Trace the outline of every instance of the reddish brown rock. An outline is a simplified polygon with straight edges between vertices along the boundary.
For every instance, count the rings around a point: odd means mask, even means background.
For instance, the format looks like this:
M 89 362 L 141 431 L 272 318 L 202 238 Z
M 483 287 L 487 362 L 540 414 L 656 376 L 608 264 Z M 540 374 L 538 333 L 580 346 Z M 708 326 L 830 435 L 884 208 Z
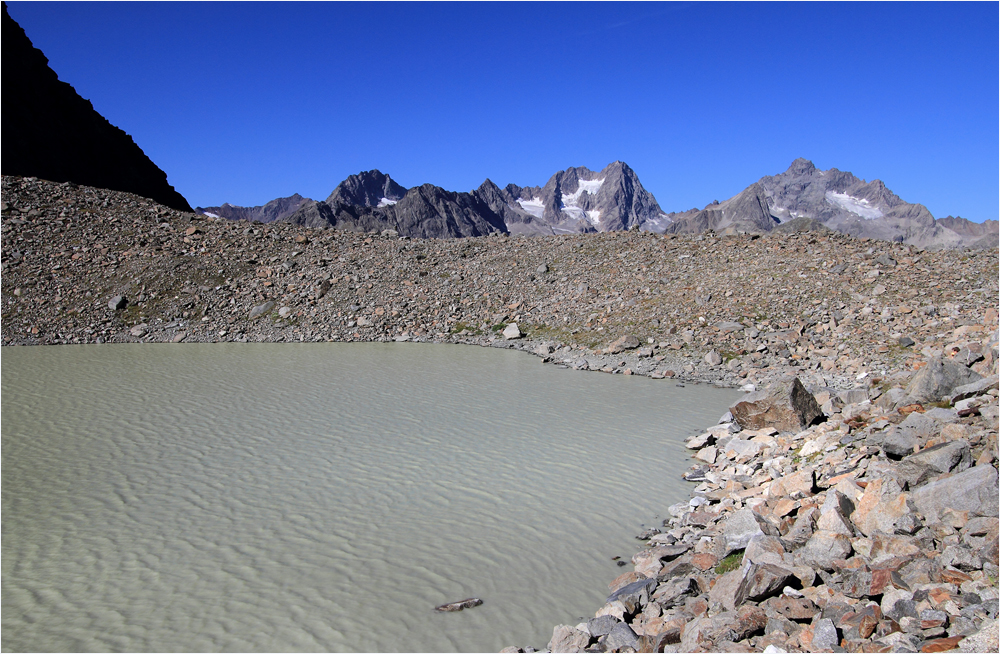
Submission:
M 813 397 L 797 378 L 776 382 L 764 390 L 752 393 L 732 406 L 730 410 L 736 422 L 745 429 L 760 429 L 768 427 L 781 431 L 800 431 L 822 417 L 824 413 Z
M 716 566 L 718 562 L 718 557 L 708 553 L 700 553 L 692 556 L 691 555 L 690 562 L 693 566 L 702 571 L 706 571 Z
M 921 653 L 945 652 L 955 649 L 964 636 L 955 636 L 951 637 L 935 639 L 927 641 L 921 648 Z

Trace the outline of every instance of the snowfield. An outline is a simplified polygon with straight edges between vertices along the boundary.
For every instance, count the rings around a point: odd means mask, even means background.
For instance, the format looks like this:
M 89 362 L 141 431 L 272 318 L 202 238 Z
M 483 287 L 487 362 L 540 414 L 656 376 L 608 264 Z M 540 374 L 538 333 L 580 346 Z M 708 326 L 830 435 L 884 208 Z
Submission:
M 880 218 L 884 215 L 877 207 L 871 206 L 867 200 L 856 198 L 847 194 L 837 193 L 833 191 L 827 191 L 825 195 L 827 201 L 859 216 L 869 220 Z

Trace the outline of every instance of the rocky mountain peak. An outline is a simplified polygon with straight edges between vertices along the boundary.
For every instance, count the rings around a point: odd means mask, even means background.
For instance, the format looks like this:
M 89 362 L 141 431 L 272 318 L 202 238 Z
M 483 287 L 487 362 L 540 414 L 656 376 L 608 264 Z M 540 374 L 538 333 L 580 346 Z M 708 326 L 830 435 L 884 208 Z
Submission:
M 331 205 L 352 205 L 376 207 L 391 205 L 403 198 L 406 193 L 407 189 L 398 184 L 388 175 L 377 170 L 363 171 L 355 175 L 351 175 L 337 186 L 325 202 Z
M 801 157 L 794 160 L 786 171 L 786 174 L 803 175 L 807 175 L 816 172 L 816 168 L 812 161 Z

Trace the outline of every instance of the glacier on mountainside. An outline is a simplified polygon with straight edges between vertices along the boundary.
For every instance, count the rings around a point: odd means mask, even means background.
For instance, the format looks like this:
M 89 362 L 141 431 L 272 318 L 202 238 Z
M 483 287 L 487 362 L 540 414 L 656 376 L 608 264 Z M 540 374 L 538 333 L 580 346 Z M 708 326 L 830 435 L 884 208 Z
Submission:
M 878 208 L 870 205 L 866 199 L 861 199 L 845 194 L 832 191 L 826 191 L 825 196 L 827 201 L 868 220 L 880 218 L 884 215 Z
M 532 215 L 538 218 L 542 218 L 544 211 L 544 205 L 542 199 L 535 197 L 530 200 L 526 200 L 518 199 L 517 201 L 523 210 Z

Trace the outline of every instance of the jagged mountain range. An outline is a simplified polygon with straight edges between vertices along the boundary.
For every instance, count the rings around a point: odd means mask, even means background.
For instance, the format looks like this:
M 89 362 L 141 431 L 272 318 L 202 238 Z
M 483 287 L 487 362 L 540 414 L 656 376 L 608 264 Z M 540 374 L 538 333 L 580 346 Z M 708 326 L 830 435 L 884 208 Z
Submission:
M 924 205 L 905 202 L 878 180 L 869 182 L 837 169 L 819 170 L 807 159 L 796 159 L 784 173 L 763 177 L 729 200 L 682 212 L 665 213 L 628 165 L 617 160 L 598 172 L 576 166 L 553 174 L 544 186 L 497 185 L 488 179 L 471 192 L 451 192 L 428 183 L 408 190 L 377 169 L 348 177 L 322 202 L 294 195 L 253 208 L 227 204 L 217 207 L 198 207 L 196 211 L 232 219 L 264 222 L 285 221 L 303 225 L 366 231 L 393 230 L 410 238 L 480 236 L 496 232 L 534 235 L 613 231 L 635 229 L 657 232 L 695 233 L 711 229 L 717 232 L 767 232 L 773 230 L 829 229 L 856 236 L 903 242 L 927 248 L 998 247 L 998 220 L 975 223 L 959 217 L 934 218 Z M 136 193 L 182 211 L 191 210 L 185 199 L 167 183 L 166 176 L 123 131 L 111 124 L 52 71 L 44 54 L 35 48 L 3 4 L 2 37 L 2 101 L 3 107 L 2 173 L 9 175 L 32 176 Z
M 495 232 L 534 235 L 597 232 L 637 229 L 661 233 L 697 233 L 709 230 L 724 233 L 761 233 L 775 230 L 827 229 L 856 236 L 909 243 L 923 248 L 998 247 L 998 221 L 973 222 L 951 216 L 936 220 L 923 205 L 904 202 L 879 180 L 868 182 L 838 169 L 818 170 L 810 160 L 796 159 L 785 172 L 760 179 L 732 198 L 683 212 L 663 213 L 654 196 L 644 189 L 635 172 L 625 163 L 616 160 L 599 172 L 576 166 L 554 174 L 544 186 L 522 187 L 512 183 L 502 188 L 488 179 L 471 192 L 451 192 L 428 183 L 408 190 L 377 169 L 352 175 L 338 185 L 324 202 L 295 195 L 250 208 L 228 205 L 196 209 L 202 213 L 263 222 L 281 220 L 316 228 L 334 227 L 356 231 L 394 230 L 401 235 L 419 238 L 481 236 Z

